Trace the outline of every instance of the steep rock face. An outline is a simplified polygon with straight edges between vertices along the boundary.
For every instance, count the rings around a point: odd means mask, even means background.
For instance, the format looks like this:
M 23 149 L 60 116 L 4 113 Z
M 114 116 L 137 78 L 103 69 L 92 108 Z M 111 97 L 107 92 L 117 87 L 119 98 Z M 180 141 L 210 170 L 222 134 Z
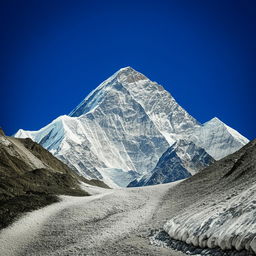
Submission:
M 112 186 L 119 185 L 126 186 L 136 177 L 149 174 L 155 167 L 162 154 L 178 139 L 186 138 L 190 131 L 197 131 L 197 135 L 193 140 L 196 145 L 203 148 L 210 145 L 200 146 L 207 140 L 215 141 L 215 132 L 208 132 L 210 139 L 203 137 L 206 133 L 202 131 L 202 125 L 186 112 L 164 88 L 130 67 L 121 69 L 101 84 L 93 91 L 67 116 L 61 116 L 48 125 L 38 131 L 29 131 L 19 130 L 15 136 L 23 138 L 28 137 L 39 143 L 72 168 L 87 178 L 95 178 L 103 180 Z M 218 149 L 218 155 L 225 156 L 229 151 L 219 146 L 224 142 L 219 138 L 215 144 Z M 231 137 L 228 143 L 233 145 L 232 150 L 239 149 L 242 143 L 236 143 L 237 138 Z
M 168 143 L 145 112 L 141 105 L 136 102 L 122 84 L 117 81 L 106 87 L 105 91 L 106 95 L 97 105 L 94 109 L 80 116 L 79 118 L 87 127 L 90 139 L 95 138 L 92 142 L 95 148 L 94 152 L 101 156 L 101 158 L 108 168 L 119 168 L 127 171 L 132 170 L 142 173 L 153 168 L 153 164 L 158 160 L 159 155 L 168 147 Z
M 177 139 L 177 134 L 181 133 L 195 127 L 200 127 L 199 122 L 186 112 L 176 101 L 162 86 L 155 82 L 150 81 L 147 77 L 131 68 L 132 67 L 128 67 L 120 70 L 122 71 L 117 74 L 117 80 L 127 89 L 134 100 L 139 103 L 158 129 L 168 141 L 170 145 L 174 143 Z
M 159 160 L 156 166 L 152 172 L 142 177 L 140 180 L 131 182 L 128 186 L 131 187 L 138 186 L 142 186 L 166 183 L 176 181 L 182 179 L 187 178 L 206 167 L 210 164 L 214 162 L 214 160 L 204 149 L 197 146 L 191 141 L 182 140 L 178 140 L 165 152 Z
M 203 248 L 207 247 L 212 248 L 219 247 L 224 250 L 232 249 L 239 250 L 246 250 L 256 253 L 256 154 L 256 139 L 238 151 L 218 161 L 192 177 L 179 184 L 176 191 L 177 196 L 187 195 L 186 200 L 190 202 L 188 205 L 181 207 L 179 211 L 175 210 L 172 217 L 164 227 L 165 231 L 173 238 Z
M 172 150 L 168 152 L 165 152 L 158 162 L 157 166 L 153 169 L 152 174 L 151 176 L 144 181 L 141 185 L 144 186 L 157 184 L 161 184 L 171 182 L 190 177 L 191 173 L 184 167 L 182 161 L 179 157 L 175 151 Z

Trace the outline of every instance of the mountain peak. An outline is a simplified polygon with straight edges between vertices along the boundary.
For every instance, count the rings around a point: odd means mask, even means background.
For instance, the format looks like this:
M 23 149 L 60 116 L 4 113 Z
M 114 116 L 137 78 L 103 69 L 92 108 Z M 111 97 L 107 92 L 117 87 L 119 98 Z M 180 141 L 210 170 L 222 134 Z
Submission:
M 205 126 L 208 127 L 215 127 L 215 129 L 220 129 L 222 127 L 224 129 L 232 136 L 243 145 L 249 142 L 250 141 L 235 130 L 229 126 L 227 125 L 218 118 L 216 116 L 209 121 L 205 123 Z
M 210 121 L 209 121 L 204 124 L 210 124 L 208 123 L 213 124 L 211 123 L 218 124 L 225 124 L 217 117 L 212 118 Z
M 215 117 L 210 120 L 204 123 L 204 126 L 209 127 L 226 127 L 226 124 L 217 117 Z
M 230 127 L 223 122 L 219 118 L 215 117 L 209 121 L 205 123 L 200 127 L 193 130 L 190 139 L 197 145 L 205 149 L 208 154 L 209 154 L 217 160 L 218 160 L 236 151 L 249 142 L 248 139 L 243 136 L 235 130 Z
M 124 67 L 118 70 L 117 73 L 124 72 L 134 72 L 132 71 L 138 72 L 131 67 L 132 66 L 127 66 L 125 67 Z
M 221 122 L 223 122 L 217 117 L 215 117 L 211 119 L 212 121 Z
M 146 76 L 132 68 L 133 67 L 128 66 L 123 68 L 122 68 L 117 71 L 114 75 L 114 77 L 115 77 L 121 82 L 133 83 L 138 81 L 141 80 L 149 80 Z
M 26 131 L 22 129 L 19 129 L 15 134 L 14 136 L 20 138 L 31 138 L 30 132 L 31 133 L 30 131 Z

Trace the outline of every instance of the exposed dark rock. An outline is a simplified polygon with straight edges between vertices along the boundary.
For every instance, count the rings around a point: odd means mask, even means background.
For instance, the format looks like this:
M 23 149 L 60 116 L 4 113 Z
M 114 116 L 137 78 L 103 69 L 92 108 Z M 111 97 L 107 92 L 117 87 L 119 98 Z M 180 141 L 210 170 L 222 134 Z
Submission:
M 0 126 L 0 136 L 5 136 L 5 134 L 2 128 Z

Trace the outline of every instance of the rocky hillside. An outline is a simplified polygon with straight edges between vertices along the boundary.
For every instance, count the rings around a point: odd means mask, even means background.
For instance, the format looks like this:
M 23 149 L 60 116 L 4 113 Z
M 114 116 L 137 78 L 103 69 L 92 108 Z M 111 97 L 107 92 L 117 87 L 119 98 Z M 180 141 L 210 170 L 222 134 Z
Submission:
M 169 214 L 170 218 L 165 225 L 164 229 L 172 239 L 178 240 L 195 247 L 192 250 L 199 252 L 196 248 L 210 248 L 210 250 L 215 250 L 214 248 L 231 251 L 228 255 L 234 255 L 231 250 L 238 251 L 242 251 L 243 255 L 256 254 L 256 140 L 254 140 L 238 151 L 220 160 L 188 179 L 182 182 L 172 190 L 170 195 L 166 196 L 166 201 L 171 202 L 179 199 L 179 204 L 172 208 Z M 217 251 L 209 251 L 210 255 L 224 255 Z M 188 248 L 179 244 L 180 248 Z
M 49 152 L 41 146 L 30 139 L 19 139 L 5 136 L 1 129 L 0 136 L 0 228 L 4 227 L 8 224 L 21 213 L 49 204 L 58 200 L 56 196 L 58 194 L 81 196 L 90 195 L 81 189 L 80 190 L 79 182 L 81 181 L 89 183 L 92 185 L 98 185 L 105 186 L 105 184 L 99 181 L 90 181 L 80 177 L 66 165 L 56 158 Z

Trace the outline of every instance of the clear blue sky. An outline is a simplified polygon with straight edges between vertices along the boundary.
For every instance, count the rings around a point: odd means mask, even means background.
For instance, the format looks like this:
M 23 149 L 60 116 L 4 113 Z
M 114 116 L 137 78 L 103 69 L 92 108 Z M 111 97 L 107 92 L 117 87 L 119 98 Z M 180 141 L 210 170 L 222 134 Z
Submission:
M 216 116 L 229 125 L 251 139 L 255 138 L 256 124 L 255 117 L 256 83 L 256 1 L 197 0 L 115 1 L 73 1 L 49 1 L 11 0 L 1 2 L 0 14 L 1 24 L 0 57 L 1 111 L 0 124 L 9 136 L 20 128 L 32 130 L 37 130 L 60 115 L 69 113 L 89 92 L 117 70 L 125 66 L 131 66 L 165 87 L 187 111 L 202 123 Z

